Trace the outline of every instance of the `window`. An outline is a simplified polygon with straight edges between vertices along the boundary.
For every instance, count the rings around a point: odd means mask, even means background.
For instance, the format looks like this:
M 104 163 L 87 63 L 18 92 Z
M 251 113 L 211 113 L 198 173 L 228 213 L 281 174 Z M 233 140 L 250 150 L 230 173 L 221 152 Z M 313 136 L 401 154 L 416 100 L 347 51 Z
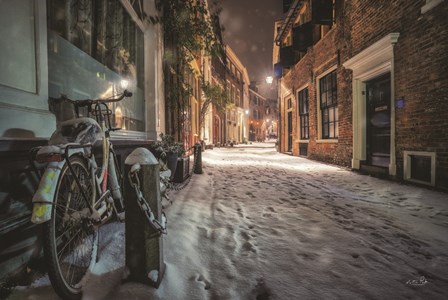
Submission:
M 119 103 L 110 104 L 109 107 L 114 113 L 119 107 L 122 113 L 122 119 L 123 129 L 145 132 L 144 72 L 144 41 L 143 32 L 120 1 L 108 0 L 47 0 L 48 50 L 48 66 L 49 96 L 58 98 L 62 93 L 73 99 L 93 98 L 102 98 L 111 96 L 119 92 L 120 84 L 123 80 L 127 81 L 129 88 L 133 93 L 132 101 L 123 101 Z
M 314 24 L 320 24 L 319 29 L 316 36 L 315 35 L 316 42 L 324 37 L 328 33 L 335 23 L 336 19 L 336 9 L 335 0 L 313 0 L 312 11 L 312 20 Z
M 321 118 L 322 124 L 322 139 L 332 139 L 338 137 L 338 118 L 337 95 L 337 90 L 336 71 L 333 71 L 319 80 Z
M 1 18 L 0 33 L 2 40 L 0 67 L 0 84 L 8 86 L 32 93 L 36 93 L 37 89 L 36 72 L 36 31 L 34 20 L 35 13 L 34 10 L 34 3 L 31 1 L 15 1 L 10 0 L 6 1 L 1 1 L 0 18 Z M 13 24 L 13 29 L 10 25 Z
M 241 106 L 240 95 L 240 91 L 238 88 L 236 91 L 236 105 L 241 107 L 242 105 Z
M 414 182 L 435 186 L 436 166 L 436 152 L 406 151 L 403 151 L 404 169 L 404 179 Z
M 300 139 L 303 140 L 309 139 L 309 97 L 308 88 L 306 88 L 298 92 L 299 111 L 300 127 Z
M 292 100 L 290 97 L 287 101 L 287 108 L 290 109 L 292 108 Z

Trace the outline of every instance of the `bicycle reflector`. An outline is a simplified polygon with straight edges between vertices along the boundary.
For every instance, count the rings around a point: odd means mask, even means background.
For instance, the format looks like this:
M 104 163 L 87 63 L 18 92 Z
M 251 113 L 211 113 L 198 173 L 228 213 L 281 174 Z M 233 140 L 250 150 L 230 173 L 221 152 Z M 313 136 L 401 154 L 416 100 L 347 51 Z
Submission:
M 36 161 L 40 163 L 53 162 L 59 162 L 63 160 L 62 154 L 58 153 L 44 153 L 40 154 L 37 154 L 36 157 Z
M 55 162 L 59 162 L 64 160 L 61 149 L 59 147 L 51 146 L 45 146 L 40 149 L 37 153 L 35 158 L 37 162 L 42 163 Z

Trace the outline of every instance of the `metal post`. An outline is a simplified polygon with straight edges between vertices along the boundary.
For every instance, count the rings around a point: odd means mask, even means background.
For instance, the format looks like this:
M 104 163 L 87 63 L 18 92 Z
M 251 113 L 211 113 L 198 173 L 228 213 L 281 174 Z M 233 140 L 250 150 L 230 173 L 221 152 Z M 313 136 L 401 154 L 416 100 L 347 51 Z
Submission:
M 202 148 L 200 143 L 196 143 L 194 146 L 194 161 L 195 163 L 193 167 L 194 169 L 194 173 L 197 174 L 201 174 L 203 173 L 202 168 Z
M 165 272 L 165 265 L 163 257 L 163 240 L 156 230 L 150 226 L 148 221 L 142 212 L 137 199 L 137 195 L 127 176 L 134 164 L 139 163 L 141 167 L 138 176 L 141 184 L 140 189 L 155 218 L 160 221 L 162 218 L 162 211 L 160 189 L 160 176 L 159 178 L 160 167 L 157 160 L 150 151 L 144 148 L 137 148 L 126 158 L 125 165 L 124 195 L 126 211 L 125 231 L 126 237 L 126 265 L 130 272 L 128 280 L 151 285 L 158 289 Z

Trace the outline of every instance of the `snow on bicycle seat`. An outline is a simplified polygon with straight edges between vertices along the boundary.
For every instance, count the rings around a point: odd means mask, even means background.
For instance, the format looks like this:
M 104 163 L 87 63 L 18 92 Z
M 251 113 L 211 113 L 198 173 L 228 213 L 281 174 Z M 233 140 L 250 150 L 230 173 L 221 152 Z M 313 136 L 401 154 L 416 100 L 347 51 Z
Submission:
M 104 137 L 104 133 L 98 123 L 94 119 L 85 117 L 83 118 L 78 118 L 64 121 L 58 124 L 56 130 L 51 137 L 49 143 L 51 145 L 57 145 L 71 143 L 86 144 L 90 143 L 93 144 Z

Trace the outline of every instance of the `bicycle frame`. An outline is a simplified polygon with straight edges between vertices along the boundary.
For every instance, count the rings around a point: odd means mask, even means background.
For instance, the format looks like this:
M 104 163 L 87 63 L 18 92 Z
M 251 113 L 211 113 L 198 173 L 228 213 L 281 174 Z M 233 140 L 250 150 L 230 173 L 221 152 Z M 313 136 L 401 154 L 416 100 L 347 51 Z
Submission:
M 51 219 L 51 211 L 54 200 L 55 191 L 62 167 L 66 164 L 72 173 L 74 172 L 69 159 L 72 155 L 80 155 L 88 160 L 93 182 L 93 186 L 96 187 L 96 195 L 98 195 L 92 204 L 90 200 L 83 189 L 78 179 L 74 176 L 75 181 L 81 192 L 82 196 L 89 208 L 92 218 L 98 222 L 108 219 L 110 215 L 103 218 L 101 217 L 107 209 L 107 205 L 102 205 L 107 201 L 111 204 L 116 214 L 120 219 L 120 214 L 116 207 L 115 202 L 120 204 L 120 209 L 124 209 L 124 205 L 117 174 L 117 159 L 110 140 L 109 131 L 113 130 L 110 125 L 110 115 L 105 101 L 95 105 L 96 116 L 100 123 L 99 125 L 93 118 L 80 118 L 69 121 L 82 120 L 100 127 L 102 139 L 102 160 L 101 171 L 97 174 L 98 167 L 96 162 L 92 143 L 82 144 L 65 144 L 57 146 L 53 145 L 49 146 L 40 147 L 30 150 L 35 155 L 32 159 L 33 165 L 37 157 L 48 163 L 37 190 L 32 199 L 33 207 L 31 222 L 38 224 L 43 223 Z M 132 95 L 125 92 L 119 100 L 109 100 L 109 102 L 115 102 L 120 100 L 125 96 Z M 82 100 L 87 101 L 87 105 L 93 105 L 93 100 Z M 102 105 L 106 106 L 106 112 L 103 116 Z M 110 128 L 106 127 L 106 117 Z M 77 115 L 79 116 L 77 107 L 76 106 Z M 68 102 L 74 102 L 72 99 Z

